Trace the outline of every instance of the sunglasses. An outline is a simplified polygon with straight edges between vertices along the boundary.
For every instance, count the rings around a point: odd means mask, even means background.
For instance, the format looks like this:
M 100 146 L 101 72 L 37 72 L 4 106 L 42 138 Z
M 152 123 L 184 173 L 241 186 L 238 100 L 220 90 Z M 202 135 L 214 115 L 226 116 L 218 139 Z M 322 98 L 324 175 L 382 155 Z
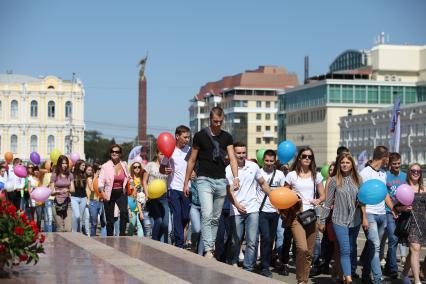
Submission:
M 410 172 L 412 174 L 420 175 L 421 174 L 421 170 L 411 169 Z
M 121 154 L 121 151 L 117 151 L 113 150 L 112 149 L 111 154 L 116 153 L 117 154 Z
M 307 159 L 312 160 L 313 159 L 313 155 L 309 155 L 303 154 L 301 155 L 301 159 Z
M 141 166 L 134 166 L 133 169 L 141 169 Z

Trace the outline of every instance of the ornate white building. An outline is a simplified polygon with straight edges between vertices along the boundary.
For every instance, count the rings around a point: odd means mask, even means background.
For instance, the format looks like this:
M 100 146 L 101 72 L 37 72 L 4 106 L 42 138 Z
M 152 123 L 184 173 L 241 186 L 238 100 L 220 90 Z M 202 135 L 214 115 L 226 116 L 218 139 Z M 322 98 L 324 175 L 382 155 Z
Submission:
M 12 152 L 14 156 L 28 161 L 30 153 L 34 151 L 38 152 L 44 161 L 49 155 L 54 148 L 58 148 L 62 153 L 78 152 L 84 159 L 84 88 L 79 79 L 63 80 L 54 76 L 49 76 L 37 78 L 24 75 L 12 74 L 0 74 L 0 149 L 2 154 L 8 151 Z

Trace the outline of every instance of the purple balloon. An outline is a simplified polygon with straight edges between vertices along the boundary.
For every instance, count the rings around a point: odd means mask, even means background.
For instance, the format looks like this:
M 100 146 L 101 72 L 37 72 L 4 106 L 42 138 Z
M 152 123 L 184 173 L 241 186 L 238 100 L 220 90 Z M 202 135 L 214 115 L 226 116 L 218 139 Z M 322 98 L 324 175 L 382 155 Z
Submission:
M 25 167 L 21 165 L 18 165 L 14 167 L 14 172 L 17 177 L 24 178 L 27 176 L 27 171 Z
M 40 155 L 36 152 L 32 152 L 30 155 L 30 159 L 34 164 L 39 165 L 40 163 Z
M 74 152 L 72 154 L 71 152 L 70 158 L 73 164 L 77 164 L 75 163 L 80 159 L 80 155 L 78 153 Z
M 407 184 L 403 184 L 397 187 L 395 195 L 397 200 L 402 204 L 408 206 L 412 205 L 414 198 L 414 192 L 411 187 Z
M 38 202 L 43 202 L 47 200 L 51 194 L 51 189 L 47 187 L 36 187 L 31 194 L 31 198 Z

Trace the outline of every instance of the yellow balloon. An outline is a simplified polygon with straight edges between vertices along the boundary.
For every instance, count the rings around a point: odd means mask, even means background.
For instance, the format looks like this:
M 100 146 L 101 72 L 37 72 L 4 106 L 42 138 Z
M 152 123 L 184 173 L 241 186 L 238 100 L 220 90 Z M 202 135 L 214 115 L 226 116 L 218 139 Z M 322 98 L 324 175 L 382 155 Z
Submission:
M 164 194 L 166 193 L 167 186 L 165 181 L 161 179 L 154 179 L 148 186 L 148 197 L 151 199 L 155 199 L 160 197 Z
M 61 152 L 56 148 L 54 148 L 50 154 L 50 158 L 52 162 L 53 165 L 56 165 L 57 163 L 58 158 L 61 156 Z

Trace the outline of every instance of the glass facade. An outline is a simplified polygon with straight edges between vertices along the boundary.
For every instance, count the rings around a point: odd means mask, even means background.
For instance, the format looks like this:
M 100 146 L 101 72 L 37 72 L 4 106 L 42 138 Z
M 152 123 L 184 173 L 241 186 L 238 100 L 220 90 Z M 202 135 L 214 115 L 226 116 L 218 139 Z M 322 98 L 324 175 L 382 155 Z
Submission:
M 329 66 L 330 72 L 333 72 L 345 70 L 351 70 L 360 68 L 366 66 L 366 54 L 362 52 L 353 50 L 351 50 L 343 53 L 336 58 L 330 66 L 330 68 Z
M 290 92 L 279 97 L 284 99 L 284 106 L 285 110 L 303 109 L 305 108 L 317 106 L 321 105 L 325 105 L 327 97 L 327 89 L 326 85 L 322 85 L 314 87 L 305 89 L 298 91 Z

